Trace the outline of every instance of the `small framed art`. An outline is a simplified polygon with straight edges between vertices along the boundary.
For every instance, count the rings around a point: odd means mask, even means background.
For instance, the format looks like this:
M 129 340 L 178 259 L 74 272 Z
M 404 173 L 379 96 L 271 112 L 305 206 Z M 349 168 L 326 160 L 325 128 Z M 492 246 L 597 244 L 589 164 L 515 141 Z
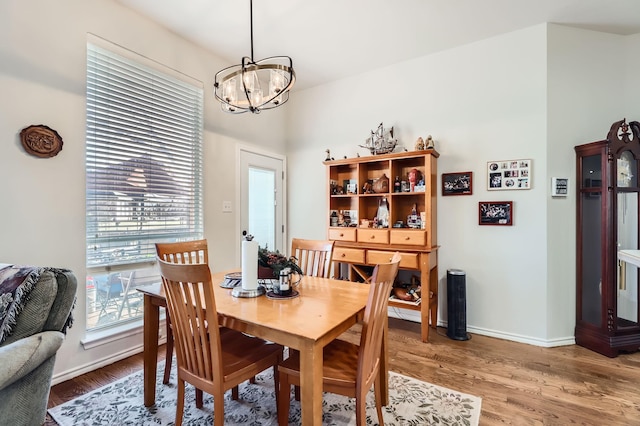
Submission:
M 569 178 L 551 177 L 551 193 L 552 197 L 567 197 L 569 188 L 568 189 L 569 182 Z
M 442 175 L 442 196 L 455 195 L 472 195 L 472 172 L 468 172 L 444 173 Z
M 479 225 L 487 225 L 510 226 L 513 224 L 513 201 L 481 201 L 479 204 Z
M 487 163 L 487 182 L 488 190 L 522 190 L 531 188 L 532 171 L 531 168 L 532 160 L 528 159 L 519 159 L 517 160 L 491 161 Z

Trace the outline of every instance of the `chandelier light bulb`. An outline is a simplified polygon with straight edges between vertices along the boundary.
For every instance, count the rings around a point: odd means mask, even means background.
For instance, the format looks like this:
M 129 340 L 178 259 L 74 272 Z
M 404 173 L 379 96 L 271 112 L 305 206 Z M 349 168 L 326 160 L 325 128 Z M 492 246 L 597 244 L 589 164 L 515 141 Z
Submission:
M 250 71 L 244 70 L 243 73 L 243 78 L 242 76 L 244 86 L 246 91 L 250 93 L 254 91 L 256 87 L 256 83 L 258 79 L 258 77 L 255 71 Z
M 233 103 L 237 100 L 237 95 L 236 78 L 231 78 L 223 82 L 223 96 L 224 100 L 228 103 Z

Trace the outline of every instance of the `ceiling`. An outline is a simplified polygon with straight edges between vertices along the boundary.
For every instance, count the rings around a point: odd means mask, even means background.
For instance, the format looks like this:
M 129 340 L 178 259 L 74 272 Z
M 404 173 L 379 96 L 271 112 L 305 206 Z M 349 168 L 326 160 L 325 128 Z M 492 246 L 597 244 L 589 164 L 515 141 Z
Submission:
M 624 35 L 640 33 L 640 0 L 314 0 L 255 0 L 253 5 L 254 37 L 254 60 L 283 55 L 292 57 L 297 79 L 295 89 L 299 90 L 453 47 L 546 22 Z M 157 22 L 178 34 L 208 49 L 231 64 L 238 64 L 243 56 L 251 56 L 249 0 L 115 0 Z

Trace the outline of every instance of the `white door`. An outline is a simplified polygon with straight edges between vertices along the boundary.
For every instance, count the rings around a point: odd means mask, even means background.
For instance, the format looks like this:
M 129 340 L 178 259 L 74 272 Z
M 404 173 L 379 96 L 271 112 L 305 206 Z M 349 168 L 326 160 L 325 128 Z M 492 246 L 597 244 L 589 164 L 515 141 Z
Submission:
M 273 154 L 256 152 L 246 148 L 240 148 L 240 221 L 241 231 L 253 235 L 255 240 L 259 243 L 260 247 L 267 247 L 271 250 L 278 250 L 283 253 L 288 252 L 284 246 L 285 238 L 284 224 L 285 218 L 284 191 L 284 157 Z

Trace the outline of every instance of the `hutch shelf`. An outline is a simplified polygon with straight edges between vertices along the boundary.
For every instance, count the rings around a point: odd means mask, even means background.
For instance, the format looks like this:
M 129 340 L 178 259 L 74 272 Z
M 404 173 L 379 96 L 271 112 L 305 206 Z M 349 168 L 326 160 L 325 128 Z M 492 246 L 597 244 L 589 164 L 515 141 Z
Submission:
M 429 326 L 436 328 L 438 299 L 438 275 L 436 223 L 437 171 L 437 150 L 426 150 L 386 154 L 348 159 L 326 161 L 328 204 L 327 222 L 328 238 L 335 241 L 333 260 L 343 279 L 368 282 L 374 265 L 388 261 L 396 250 L 401 253 L 400 269 L 414 271 L 419 278 L 422 299 L 417 304 L 391 299 L 388 306 L 418 311 L 421 319 L 421 337 L 423 342 L 428 342 Z M 400 184 L 400 192 L 396 192 L 396 177 Z

